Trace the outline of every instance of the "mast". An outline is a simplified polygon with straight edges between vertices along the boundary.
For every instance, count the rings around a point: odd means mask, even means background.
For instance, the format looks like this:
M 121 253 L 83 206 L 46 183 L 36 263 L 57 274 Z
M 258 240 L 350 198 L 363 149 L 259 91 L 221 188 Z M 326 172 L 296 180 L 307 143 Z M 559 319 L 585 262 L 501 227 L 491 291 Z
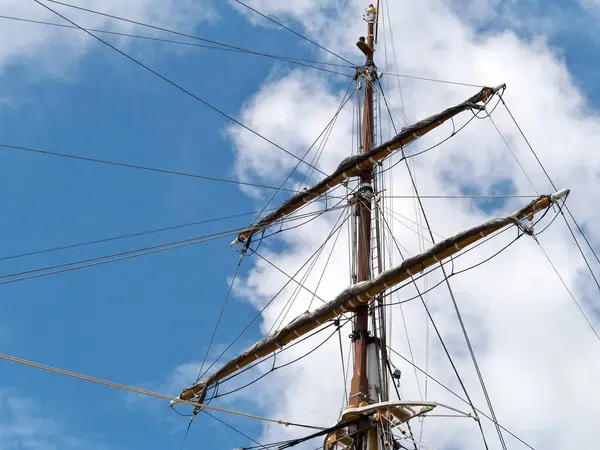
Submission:
M 373 168 L 366 168 L 360 175 L 360 186 L 355 197 L 355 206 L 357 225 L 357 247 L 354 253 L 357 283 L 371 280 L 371 238 L 373 190 Z M 370 401 L 378 401 L 369 397 L 368 362 L 371 339 L 369 331 L 369 322 L 368 305 L 359 305 L 355 311 L 354 327 L 352 335 L 354 351 L 353 373 L 348 402 L 349 407 L 365 406 Z M 373 94 L 374 84 L 377 74 L 374 62 L 374 30 L 377 17 L 377 10 L 370 4 L 366 11 L 365 19 L 367 23 L 367 38 L 361 37 L 357 45 L 366 57 L 365 65 L 358 69 L 357 75 L 362 79 L 364 90 L 363 124 L 362 135 L 362 153 L 368 153 L 372 149 L 374 133 L 373 112 Z M 374 429 L 363 430 L 368 427 L 367 423 L 358 423 L 351 432 L 357 432 L 354 442 L 356 450 L 365 448 L 371 450 L 377 448 L 377 437 Z

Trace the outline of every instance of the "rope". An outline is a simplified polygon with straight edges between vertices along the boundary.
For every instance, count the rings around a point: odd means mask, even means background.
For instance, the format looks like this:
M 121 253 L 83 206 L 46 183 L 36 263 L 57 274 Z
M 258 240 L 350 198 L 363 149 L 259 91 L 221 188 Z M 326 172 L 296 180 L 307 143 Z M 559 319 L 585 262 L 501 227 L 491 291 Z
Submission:
M 235 280 L 236 280 L 240 270 L 244 255 L 242 254 L 239 259 L 233 276 L 229 285 L 227 293 L 219 313 L 217 321 L 214 328 L 206 351 L 201 364 L 197 377 L 196 382 L 198 382 L 201 376 L 203 368 L 213 343 L 224 313 L 226 306 L 231 295 L 232 290 Z
M 32 0 L 46 9 L 50 11 L 110 48 L 151 73 L 187 95 L 193 98 L 224 117 L 280 150 L 292 157 L 310 166 L 310 164 L 300 158 L 293 153 L 287 150 L 233 117 L 225 112 L 214 106 L 205 100 L 151 68 L 145 64 L 116 47 L 105 40 L 86 30 L 74 22 L 38 0 Z M 314 169 L 326 176 L 328 175 L 316 168 Z M 53 0 L 48 0 L 57 3 Z
M 316 42 L 304 36 L 292 29 L 279 22 L 255 9 L 250 6 L 239 0 L 233 0 L 237 3 L 245 7 L 264 18 L 291 32 L 296 35 L 332 55 L 340 59 L 349 64 L 351 67 L 356 68 L 356 64 L 349 61 L 341 56 L 322 46 Z
M 473 84 L 451 81 L 445 80 L 425 77 L 415 76 L 403 74 L 395 73 L 383 72 L 383 75 L 393 76 L 398 77 L 419 80 L 434 82 L 463 86 L 468 87 L 482 88 L 486 86 Z
M 510 195 L 505 195 L 441 195 L 421 195 L 420 198 L 423 199 L 496 199 L 519 198 L 531 198 L 531 199 L 539 197 L 539 195 Z M 392 199 L 416 199 L 417 197 L 413 195 L 387 195 L 383 194 L 382 197 Z
M 353 84 L 354 83 L 350 83 L 344 95 L 343 99 L 346 98 L 336 112 L 332 118 L 303 155 L 301 160 L 303 160 L 317 143 L 320 138 L 321 138 L 328 128 L 336 119 L 338 115 L 353 95 L 347 96 Z M 298 168 L 300 164 L 300 160 L 296 164 L 288 174 L 279 187 L 283 188 L 284 184 L 290 179 L 293 174 Z M 273 194 L 265 204 L 263 210 L 266 210 L 277 194 L 278 194 L 279 190 L 276 190 Z M 262 213 L 262 211 L 255 218 L 252 223 L 253 226 L 257 222 L 259 218 Z M 319 172 L 324 173 L 320 169 Z
M 352 77 L 352 75 L 316 66 L 307 63 L 328 65 L 349 68 L 347 65 L 335 64 L 322 61 L 309 60 L 289 57 L 250 50 L 242 47 L 238 47 L 174 31 L 137 22 L 139 25 L 151 28 L 157 28 L 170 33 L 187 37 L 201 41 L 207 42 L 214 45 L 201 44 L 177 40 L 168 39 L 100 29 L 82 27 L 84 30 L 99 33 L 117 36 L 178 45 L 192 47 L 231 52 L 260 56 L 322 71 L 347 77 Z M 0 15 L 0 19 L 17 21 L 22 22 L 68 29 L 77 30 L 76 26 L 55 23 L 51 22 L 21 18 L 10 16 Z M 128 22 L 128 20 L 113 15 L 112 18 Z M 90 10 L 86 11 L 104 15 Z
M 166 174 L 182 176 L 209 181 L 213 181 L 246 186 L 275 190 L 281 190 L 294 193 L 299 191 L 292 189 L 286 189 L 279 187 L 269 186 L 260 184 L 227 179 L 202 175 L 178 171 L 145 166 L 126 163 L 97 158 L 80 156 L 67 153 L 55 152 L 51 151 L 0 143 L 0 147 L 50 156 L 54 156 L 84 161 L 123 167 Z
M 270 261 L 265 257 L 256 251 L 253 251 L 252 254 L 257 256 L 286 277 L 287 279 L 296 283 L 299 288 L 304 290 L 313 295 L 313 300 L 316 296 L 322 303 L 327 303 L 323 298 L 316 294 L 316 291 L 314 291 L 305 286 L 303 282 L 297 280 L 292 276 L 287 273 L 276 265 Z
M 241 435 L 256 444 L 261 448 L 268 449 L 268 447 L 267 447 L 241 431 L 224 421 L 211 414 L 207 411 L 203 411 L 205 414 L 222 424 L 233 431 Z
M 276 357 L 307 340 L 323 332 L 331 327 L 335 326 L 335 322 L 331 322 L 328 324 L 310 334 L 305 335 L 300 339 L 294 341 L 280 350 L 278 353 L 273 353 L 272 356 L 263 358 L 251 364 L 221 380 L 218 383 L 219 386 L 228 382 L 248 371 Z M 215 394 L 214 398 L 222 397 L 229 394 L 229 392 L 221 393 Z M 275 366 L 275 360 L 272 365 Z
M 538 240 L 538 245 L 540 249 L 563 285 L 580 312 L 583 316 L 597 338 L 600 340 L 600 336 L 593 325 L 591 321 L 588 317 L 583 309 L 571 291 L 553 263 L 549 256 L 543 248 Z
M 510 153 L 524 175 L 534 190 L 539 196 L 539 192 L 536 188 L 533 182 L 529 176 L 520 162 L 518 158 L 512 149 L 510 145 L 502 133 L 493 119 L 491 114 L 489 112 L 487 116 L 488 117 L 499 135 Z M 486 111 L 487 113 L 487 108 Z
M 117 383 L 77 373 L 31 361 L 0 353 L 0 359 L 31 367 L 45 371 L 89 382 L 114 388 L 120 390 L 136 393 L 142 395 L 189 405 L 199 408 L 238 416 L 286 426 L 293 426 L 321 430 L 323 427 L 317 427 L 274 419 L 218 407 L 186 400 L 154 392 Z
M 156 229 L 133 233 L 116 236 L 100 239 L 55 247 L 0 257 L 0 261 L 8 260 L 40 254 L 64 250 L 73 248 L 118 240 L 135 237 L 167 231 L 195 226 L 203 224 L 252 215 L 256 214 L 257 210 L 252 212 L 244 213 L 222 217 L 186 223 L 186 224 L 170 226 Z
M 469 401 L 465 399 L 434 377 L 419 367 L 413 365 L 413 363 L 405 357 L 388 345 L 388 349 L 393 353 L 402 359 L 406 362 L 412 365 L 420 372 L 424 374 L 428 378 L 463 402 L 468 405 L 470 405 Z M 532 450 L 536 449 L 517 436 L 509 430 L 500 424 L 498 424 L 502 429 L 513 437 Z M 495 422 L 492 418 L 479 409 L 475 408 L 475 411 L 480 414 L 484 417 L 492 422 Z
M 331 250 L 325 263 L 325 265 L 315 288 L 315 292 L 318 291 L 327 269 L 336 246 L 338 240 L 341 234 L 343 227 L 341 227 L 338 232 L 334 241 L 333 242 Z M 315 293 L 313 295 L 307 309 L 309 312 L 315 297 L 320 298 Z M 344 219 L 343 224 L 350 217 L 349 215 L 348 218 Z
M 236 235 L 247 228 L 244 227 L 181 240 L 117 253 L 81 260 L 8 274 L 0 275 L 0 285 L 62 273 L 124 260 L 166 251 L 177 248 L 186 247 L 197 244 Z M 328 210 L 325 210 L 297 216 L 292 216 L 282 219 L 283 222 L 288 222 L 294 220 L 298 220 L 307 216 L 313 216 L 304 223 L 314 220 Z M 19 276 L 19 278 L 13 278 Z
M 268 332 L 270 334 L 276 329 L 283 325 L 287 317 L 298 297 L 303 286 L 312 272 L 325 247 L 324 245 L 313 257 L 309 267 L 307 269 L 300 281 L 281 310 Z M 348 209 L 348 216 L 342 222 L 342 226 L 336 228 L 342 219 L 345 211 L 342 212 L 332 227 L 332 230 L 339 229 L 338 236 L 342 229 L 344 224 L 349 217 L 351 213 L 349 210 L 348 205 L 344 205 L 344 208 Z M 312 303 L 312 299 L 307 310 L 308 312 Z M 320 297 L 318 297 L 324 304 L 326 302 Z M 314 291 L 318 291 L 319 286 L 318 284 Z M 315 293 L 313 296 L 313 300 L 316 295 Z
M 429 308 L 422 295 L 415 280 L 413 279 L 414 286 L 420 296 L 421 301 L 445 352 L 463 389 L 473 411 L 477 415 L 474 405 L 470 397 L 454 363 L 431 314 Z M 411 182 L 413 190 L 415 194 L 432 242 L 436 242 L 425 212 L 424 207 L 418 193 L 417 186 L 408 162 L 402 148 L 402 154 Z M 448 279 L 444 265 L 441 261 L 439 265 L 441 268 L 457 312 L 459 313 Z M 473 361 L 476 362 L 475 356 L 472 350 L 469 339 L 459 314 L 459 320 L 472 357 Z M 489 448 L 481 422 L 478 419 L 477 422 L 485 448 L 489 450 Z M 486 392 L 485 385 L 476 364 L 477 371 L 480 377 L 480 382 L 485 393 Z M 504 441 L 499 428 L 497 428 L 501 444 L 505 448 Z M 396 129 L 389 108 L 386 103 L 394 129 Z M 490 409 L 494 418 L 493 410 L 489 402 Z
M 502 103 L 530 150 L 555 191 L 559 191 L 528 139 L 514 116 L 502 98 L 501 99 Z M 600 290 L 600 284 L 589 263 L 566 217 L 561 208 L 561 214 L 577 246 L 579 251 L 585 262 L 589 271 L 599 290 Z M 600 264 L 600 259 L 577 221 L 566 204 L 565 203 L 565 208 L 576 226 L 578 230 L 583 237 L 590 250 L 598 262 Z
M 319 250 L 325 246 L 328 241 L 338 229 L 334 229 L 329 235 L 324 242 L 309 258 L 292 276 L 278 291 L 253 318 L 225 349 L 221 353 L 217 359 L 205 370 L 203 376 L 210 370 L 241 337 L 250 327 L 263 313 L 273 302 L 281 292 L 285 291 L 284 290 L 292 280 L 292 278 L 297 276 L 300 272 L 319 251 Z M 339 225 L 340 228 L 343 224 L 343 223 Z

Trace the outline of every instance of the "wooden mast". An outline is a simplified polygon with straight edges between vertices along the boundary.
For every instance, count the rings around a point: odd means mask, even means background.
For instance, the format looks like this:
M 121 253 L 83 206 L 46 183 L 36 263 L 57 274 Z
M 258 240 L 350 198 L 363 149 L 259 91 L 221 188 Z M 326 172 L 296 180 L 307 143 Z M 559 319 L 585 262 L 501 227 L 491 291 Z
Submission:
M 356 282 L 367 281 L 371 279 L 371 209 L 373 194 L 372 182 L 373 178 L 373 169 L 369 168 L 360 173 L 360 188 L 356 195 L 357 235 L 356 263 L 357 273 Z M 368 305 L 361 305 L 355 309 L 354 329 L 352 335 L 354 350 L 353 373 L 348 403 L 351 408 L 365 405 L 368 401 L 369 390 L 367 374 L 367 349 L 370 341 L 368 322 L 369 324 Z M 362 135 L 362 152 L 367 153 L 372 149 L 374 128 L 373 121 L 373 91 L 376 74 L 376 70 L 373 59 L 374 47 L 374 30 L 377 12 L 371 4 L 366 12 L 367 30 L 367 40 L 361 37 L 357 45 L 366 57 L 365 65 L 358 69 L 358 74 L 362 79 L 364 90 L 363 124 Z M 366 448 L 374 450 L 370 444 L 374 441 L 370 431 L 358 431 L 364 429 L 367 424 L 359 423 L 352 432 L 357 433 L 354 437 L 355 446 L 356 450 Z

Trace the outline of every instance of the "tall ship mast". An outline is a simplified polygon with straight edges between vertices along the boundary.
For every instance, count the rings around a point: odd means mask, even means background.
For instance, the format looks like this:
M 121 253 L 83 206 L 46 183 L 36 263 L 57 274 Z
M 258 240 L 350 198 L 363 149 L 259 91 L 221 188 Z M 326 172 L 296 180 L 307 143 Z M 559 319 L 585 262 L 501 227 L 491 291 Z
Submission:
M 388 450 L 429 448 L 415 438 L 410 424 L 429 416 L 434 409 L 480 421 L 477 411 L 465 411 L 434 401 L 402 400 L 396 386 L 402 375 L 390 362 L 388 355 L 386 308 L 390 291 L 400 286 L 413 283 L 418 292 L 416 280 L 426 275 L 429 269 L 439 268 L 448 280 L 444 264 L 454 256 L 509 227 L 516 227 L 520 233 L 534 235 L 530 225 L 538 213 L 544 214 L 556 204 L 564 201 L 570 190 L 565 189 L 537 198 L 510 215 L 487 222 L 439 242 L 421 254 L 405 259 L 397 266 L 386 268 L 384 262 L 385 216 L 381 202 L 383 190 L 377 183 L 382 171 L 382 161 L 396 153 L 401 153 L 406 162 L 405 147 L 461 113 L 481 113 L 492 99 L 501 95 L 507 86 L 485 87 L 463 102 L 405 128 L 385 142 L 377 143 L 376 96 L 379 74 L 375 59 L 379 9 L 372 4 L 365 10 L 366 36 L 360 36 L 355 46 L 365 55 L 365 63 L 356 69 L 354 77 L 362 96 L 359 152 L 343 160 L 335 171 L 316 184 L 292 196 L 279 207 L 239 234 L 231 246 L 240 246 L 242 256 L 252 252 L 252 240 L 305 206 L 326 196 L 339 186 L 354 182 L 355 186 L 347 200 L 351 210 L 351 285 L 335 298 L 295 318 L 280 329 L 257 342 L 245 352 L 222 365 L 219 369 L 185 389 L 170 405 L 174 408 L 180 403 L 196 404 L 192 420 L 213 398 L 218 398 L 219 385 L 266 358 L 328 323 L 338 324 L 343 317 L 352 322 L 351 344 L 353 357 L 351 381 L 346 404 L 336 424 L 302 438 L 271 447 L 283 449 L 319 438 L 323 439 L 322 450 Z M 391 400 L 390 390 L 395 388 L 396 398 Z
M 210 416 L 241 440 L 236 450 L 435 450 L 454 450 L 476 438 L 470 449 L 536 449 L 497 414 L 478 357 L 483 340 L 473 336 L 450 279 L 465 273 L 475 285 L 474 270 L 492 260 L 517 242 L 538 246 L 570 296 L 598 340 L 600 335 L 541 245 L 538 237 L 559 220 L 563 220 L 587 270 L 600 290 L 591 254 L 600 262 L 586 230 L 569 209 L 570 188 L 555 184 L 505 101 L 506 79 L 486 85 L 475 85 L 387 72 L 387 46 L 381 53 L 384 11 L 384 0 L 367 5 L 362 16 L 364 31 L 349 45 L 361 61 L 358 66 L 241 0 L 230 3 L 294 34 L 337 59 L 333 62 L 266 53 L 56 0 L 32 0 L 44 13 L 60 22 L 2 15 L 0 20 L 34 24 L 83 35 L 185 97 L 199 103 L 258 142 L 286 153 L 294 164 L 274 169 L 282 183 L 269 183 L 266 172 L 272 161 L 259 153 L 250 170 L 257 179 L 240 175 L 234 180 L 210 175 L 0 142 L 1 149 L 143 172 L 228 184 L 238 189 L 266 189 L 268 201 L 259 211 L 1 256 L 0 261 L 10 262 L 31 256 L 52 254 L 233 219 L 244 221 L 241 226 L 164 243 L 33 268 L 26 267 L 0 275 L 1 286 L 76 271 L 209 242 L 237 263 L 228 280 L 225 297 L 213 322 L 207 313 L 208 294 L 173 317 L 159 317 L 173 329 L 187 326 L 207 338 L 186 344 L 182 353 L 203 355 L 197 375 L 180 377 L 166 387 L 144 388 L 92 376 L 0 352 L 0 360 L 160 401 L 161 413 L 173 414 L 185 430 L 181 448 L 210 448 L 204 440 L 213 430 L 203 420 Z M 345 77 L 349 84 L 334 115 L 309 148 L 286 149 L 244 117 L 233 116 L 117 45 L 118 39 L 136 39 L 258 57 Z M 414 171 L 418 155 L 433 155 L 473 121 L 488 118 L 534 190 L 536 195 L 505 195 L 515 208 L 478 212 L 443 236 L 433 232 Z M 470 90 L 460 102 L 433 109 L 414 121 L 399 112 L 405 107 L 400 85 L 397 98 L 387 95 L 382 81 L 394 76 L 456 84 Z M 538 191 L 492 117 L 498 107 L 507 113 L 547 180 L 548 190 Z M 353 107 L 349 147 L 326 163 L 319 159 L 345 106 Z M 284 388 L 298 388 L 293 399 L 311 399 L 311 404 L 286 405 L 280 418 L 266 413 L 285 402 L 282 388 L 268 383 L 280 373 L 297 371 Z M 128 24 L 128 32 L 84 26 L 78 20 L 88 14 Z M 265 428 L 241 431 L 225 417 L 286 430 L 270 442 Z M 411 342 L 408 333 L 416 318 L 403 312 L 406 306 L 417 305 L 426 331 Z M 418 249 L 406 250 L 393 225 L 396 220 L 418 236 Z M 412 200 L 416 220 L 407 219 L 394 211 L 395 200 Z M 226 309 L 246 325 L 238 333 L 222 327 Z M 444 361 L 448 377 L 434 377 L 428 369 L 431 360 Z M 254 300 L 251 308 L 233 309 L 227 301 L 236 296 Z M 547 275 L 523 265 L 535 287 L 546 282 Z M 449 318 L 456 327 L 450 345 L 438 318 Z M 431 305 L 426 295 L 436 289 L 444 290 L 445 305 Z M 309 257 L 299 259 L 283 236 L 292 236 Z M 322 392 L 333 385 L 344 396 L 334 405 Z M 472 425 L 467 438 L 452 430 L 457 420 Z M 517 405 L 510 404 L 510 414 L 529 414 L 526 398 Z M 472 369 L 467 376 L 455 359 L 451 346 Z M 428 442 L 444 429 L 450 437 L 444 444 Z M 412 194 L 394 196 L 393 187 L 401 182 Z M 552 404 L 562 414 L 569 402 L 561 397 Z M 407 347 L 400 349 L 397 330 L 403 327 Z M 417 344 L 425 355 L 423 366 L 414 357 Z M 5 402 L 7 407 L 30 412 L 19 402 Z M 14 434 L 31 432 L 16 420 Z M 214 253 L 200 259 L 205 268 L 213 263 Z M 286 266 L 277 263 L 275 255 L 294 259 Z M 430 356 L 430 337 L 439 342 L 434 356 Z M 323 348 L 330 351 L 316 363 L 312 358 Z M 40 392 L 40 385 L 27 381 L 30 393 Z M 88 321 L 83 312 L 68 325 Z M 292 121 L 298 117 L 269 107 L 269 114 L 289 114 Z M 144 316 L 144 306 L 135 308 L 136 320 Z M 341 365 L 331 360 L 332 351 L 339 352 Z M 228 203 L 211 190 L 214 203 Z M 250 338 L 247 332 L 258 324 L 259 333 Z M 83 344 L 82 354 L 93 354 L 94 349 Z M 0 418 L 0 445 L 6 431 Z M 34 426 L 43 427 L 52 423 L 32 420 Z M 201 289 L 215 281 L 204 276 Z M 498 270 L 499 283 L 511 283 Z M 548 344 L 553 362 L 558 350 Z M 172 352 L 171 342 L 160 341 L 168 351 Z M 192 426 L 201 432 L 188 439 Z M 155 355 L 156 348 L 149 345 L 145 353 Z M 110 333 L 110 323 L 102 323 L 102 330 Z M 202 154 L 202 165 L 214 156 Z M 260 282 L 247 281 L 260 272 Z M 312 106 L 311 113 L 321 109 L 324 103 Z M 137 356 L 127 352 L 127 364 Z M 151 30 L 150 34 L 135 34 L 141 29 Z M 513 323 L 506 323 L 507 336 Z M 333 265 L 337 275 L 327 272 Z M 236 393 L 244 398 L 236 404 Z M 226 334 L 225 344 L 217 342 Z

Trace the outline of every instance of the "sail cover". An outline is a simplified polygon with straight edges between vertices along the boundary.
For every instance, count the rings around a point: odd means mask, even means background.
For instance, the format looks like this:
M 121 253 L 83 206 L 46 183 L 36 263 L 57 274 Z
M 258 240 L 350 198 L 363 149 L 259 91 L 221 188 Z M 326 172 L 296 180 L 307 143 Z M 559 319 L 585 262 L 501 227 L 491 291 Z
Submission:
M 374 279 L 355 284 L 342 291 L 336 298 L 313 311 L 304 313 L 275 333 L 257 342 L 251 347 L 216 371 L 206 379 L 197 383 L 184 391 L 179 397 L 186 400 L 200 395 L 200 403 L 204 400 L 205 387 L 210 386 L 257 360 L 268 355 L 299 337 L 304 335 L 328 321 L 367 303 L 386 289 L 392 287 L 455 254 L 470 245 L 508 225 L 514 224 L 519 225 L 523 219 L 538 211 L 546 209 L 558 199 L 567 195 L 569 191 L 563 190 L 553 195 L 541 196 L 518 211 L 506 217 L 495 219 L 470 229 L 438 243 L 425 252 L 405 260 L 401 264 L 382 273 Z
M 396 150 L 405 146 L 419 137 L 424 135 L 465 110 L 473 108 L 480 109 L 479 103 L 488 101 L 492 96 L 506 85 L 501 85 L 494 88 L 485 87 L 475 95 L 465 101 L 442 112 L 422 120 L 404 129 L 390 140 L 365 153 L 354 155 L 344 159 L 333 173 L 312 187 L 294 195 L 285 202 L 276 210 L 266 216 L 255 225 L 239 233 L 235 243 L 244 243 L 254 234 L 268 227 L 276 221 L 287 215 L 291 214 L 305 204 L 324 194 L 350 177 L 357 176 L 364 171 L 372 169 L 374 164 L 384 159 Z

